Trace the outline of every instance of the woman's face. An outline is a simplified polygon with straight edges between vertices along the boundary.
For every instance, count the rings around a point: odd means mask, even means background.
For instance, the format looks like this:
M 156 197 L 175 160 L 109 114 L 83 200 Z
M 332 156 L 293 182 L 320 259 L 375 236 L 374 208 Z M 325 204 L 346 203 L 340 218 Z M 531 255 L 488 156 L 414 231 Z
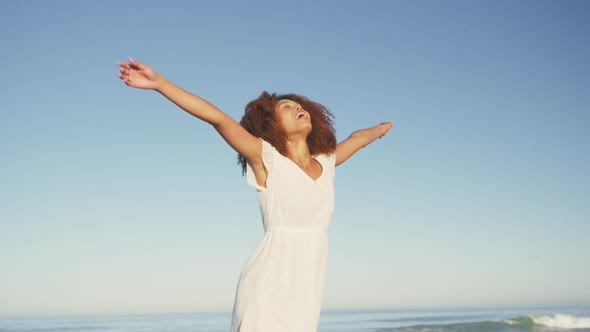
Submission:
M 310 115 L 307 111 L 303 109 L 301 105 L 294 101 L 287 99 L 280 99 L 275 107 L 275 111 L 280 122 L 288 137 L 293 135 L 302 134 L 306 136 L 310 133 L 312 128 Z

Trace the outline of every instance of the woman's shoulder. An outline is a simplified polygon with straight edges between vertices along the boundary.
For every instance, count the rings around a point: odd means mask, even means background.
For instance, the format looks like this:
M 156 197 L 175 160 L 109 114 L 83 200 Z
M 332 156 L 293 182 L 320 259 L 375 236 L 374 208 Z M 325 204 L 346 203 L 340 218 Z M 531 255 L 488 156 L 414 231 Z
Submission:
M 334 152 L 330 152 L 328 153 L 324 153 L 318 154 L 314 156 L 315 159 L 321 162 L 331 166 L 335 166 L 335 164 L 336 156 Z

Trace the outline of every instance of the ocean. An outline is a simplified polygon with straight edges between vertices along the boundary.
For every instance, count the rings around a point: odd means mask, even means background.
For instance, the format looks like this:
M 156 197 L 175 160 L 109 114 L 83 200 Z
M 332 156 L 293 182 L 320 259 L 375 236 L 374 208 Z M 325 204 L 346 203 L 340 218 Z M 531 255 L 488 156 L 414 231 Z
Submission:
M 450 308 L 407 309 L 339 310 L 323 309 L 321 316 L 318 332 L 456 332 L 465 331 L 474 332 L 563 331 L 590 332 L 590 304 L 589 306 L 517 307 L 472 307 Z M 0 332 L 161 332 L 228 332 L 231 316 L 230 312 L 197 312 L 195 313 L 112 315 L 15 317 L 0 317 Z

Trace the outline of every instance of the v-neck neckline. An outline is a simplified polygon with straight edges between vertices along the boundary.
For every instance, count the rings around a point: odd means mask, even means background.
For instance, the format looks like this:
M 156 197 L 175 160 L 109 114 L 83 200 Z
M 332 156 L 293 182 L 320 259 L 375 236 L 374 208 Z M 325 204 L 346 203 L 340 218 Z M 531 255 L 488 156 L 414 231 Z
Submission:
M 312 156 L 312 159 L 320 165 L 321 171 L 320 175 L 314 180 L 311 176 L 304 171 L 299 165 L 289 158 L 281 154 L 285 159 L 286 159 L 293 165 L 307 178 L 311 181 L 315 183 L 321 179 L 324 173 L 324 167 L 322 163 L 318 160 L 317 161 L 316 156 Z

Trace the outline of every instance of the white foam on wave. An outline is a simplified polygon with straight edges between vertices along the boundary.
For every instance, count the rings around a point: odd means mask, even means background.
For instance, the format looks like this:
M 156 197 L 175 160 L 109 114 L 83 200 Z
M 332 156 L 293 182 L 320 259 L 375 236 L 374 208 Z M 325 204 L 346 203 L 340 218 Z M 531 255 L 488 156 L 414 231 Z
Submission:
M 516 321 L 511 319 L 507 319 L 505 320 L 501 320 L 501 322 L 511 325 L 519 325 L 519 322 Z
M 533 321 L 537 324 L 542 325 L 549 327 L 573 329 L 578 328 L 590 328 L 590 317 L 576 317 L 568 315 L 562 314 L 557 314 L 553 316 L 530 316 Z

